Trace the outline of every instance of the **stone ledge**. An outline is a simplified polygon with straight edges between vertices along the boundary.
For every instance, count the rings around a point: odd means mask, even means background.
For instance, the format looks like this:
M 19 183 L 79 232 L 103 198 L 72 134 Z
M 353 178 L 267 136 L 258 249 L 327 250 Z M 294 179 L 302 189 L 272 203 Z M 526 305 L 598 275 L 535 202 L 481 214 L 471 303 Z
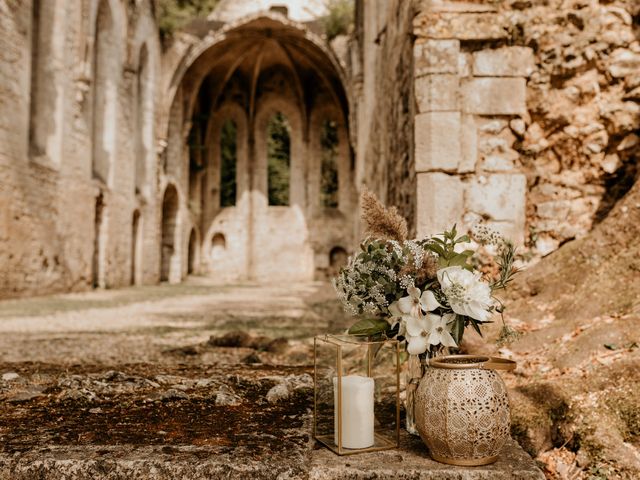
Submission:
M 146 479 L 151 480 L 208 480 L 213 478 L 265 480 L 269 479 L 332 480 L 375 478 L 379 480 L 393 479 L 416 480 L 428 479 L 447 480 L 544 480 L 544 476 L 532 460 L 514 440 L 509 440 L 497 462 L 491 465 L 476 467 L 459 467 L 437 463 L 430 458 L 420 439 L 402 433 L 401 449 L 339 457 L 323 447 L 304 449 L 294 449 L 288 452 L 259 453 L 247 447 L 165 446 L 93 446 L 73 447 L 45 446 L 25 452 L 0 455 L 0 477 L 14 480 L 53 479 L 83 480 L 87 479 L 114 480 Z
M 218 478 L 264 480 L 278 479 L 323 480 L 354 479 L 439 479 L 444 480 L 509 479 L 536 480 L 544 478 L 531 459 L 513 440 L 507 444 L 499 461 L 490 466 L 469 468 L 448 466 L 431 460 L 423 442 L 402 432 L 400 450 L 340 457 L 314 442 L 311 436 L 313 395 L 308 367 L 286 367 L 262 365 L 174 365 L 135 364 L 112 366 L 64 366 L 45 364 L 0 364 L 0 372 L 11 372 L 0 378 L 0 479 L 23 480 L 90 480 L 205 480 Z
M 366 479 L 373 478 L 381 480 L 389 479 L 418 480 L 427 479 L 450 480 L 543 480 L 544 476 L 530 456 L 526 454 L 514 440 L 510 439 L 504 448 L 499 460 L 494 464 L 476 467 L 457 467 L 436 462 L 430 458 L 426 448 L 420 439 L 404 433 L 401 436 L 401 448 L 397 450 L 338 457 L 325 449 L 313 452 L 309 480 Z

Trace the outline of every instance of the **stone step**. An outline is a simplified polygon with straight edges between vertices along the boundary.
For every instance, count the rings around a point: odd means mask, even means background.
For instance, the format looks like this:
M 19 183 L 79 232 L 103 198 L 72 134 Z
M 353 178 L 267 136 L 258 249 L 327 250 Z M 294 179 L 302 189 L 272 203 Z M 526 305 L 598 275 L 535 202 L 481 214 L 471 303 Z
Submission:
M 310 434 L 312 422 L 312 381 L 309 367 L 180 365 L 137 364 L 110 366 L 26 364 L 0 364 L 0 372 L 11 372 L 0 377 L 0 479 L 14 480 L 53 479 L 87 480 L 174 479 L 310 479 L 320 480 L 343 479 L 512 479 L 531 480 L 544 478 L 533 461 L 514 441 L 509 441 L 496 464 L 480 467 L 455 467 L 433 462 L 421 440 L 402 433 L 400 449 L 340 457 L 315 443 Z

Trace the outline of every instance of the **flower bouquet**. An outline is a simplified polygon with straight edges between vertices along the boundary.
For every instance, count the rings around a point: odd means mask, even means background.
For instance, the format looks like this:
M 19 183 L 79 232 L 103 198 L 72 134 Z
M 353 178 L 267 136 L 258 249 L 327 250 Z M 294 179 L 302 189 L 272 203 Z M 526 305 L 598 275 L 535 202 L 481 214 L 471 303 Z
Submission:
M 484 275 L 475 268 L 472 262 L 476 250 L 460 248 L 471 243 L 469 235 L 459 235 L 455 227 L 439 235 L 413 240 L 407 239 L 408 233 L 407 224 L 394 207 L 386 209 L 372 193 L 365 191 L 362 196 L 363 217 L 369 236 L 362 242 L 359 252 L 352 256 L 333 281 L 336 292 L 346 311 L 359 319 L 349 330 L 349 334 L 385 338 L 396 338 L 405 343 L 407 354 L 421 360 L 459 348 L 466 327 L 470 326 L 480 334 L 482 325 L 491 321 L 492 314 L 503 312 L 503 306 L 493 293 L 507 286 L 516 272 L 514 244 L 483 225 L 475 226 L 471 235 L 478 245 L 491 245 L 495 253 L 494 261 L 497 269 L 494 275 Z M 512 337 L 516 333 L 504 324 L 500 338 Z

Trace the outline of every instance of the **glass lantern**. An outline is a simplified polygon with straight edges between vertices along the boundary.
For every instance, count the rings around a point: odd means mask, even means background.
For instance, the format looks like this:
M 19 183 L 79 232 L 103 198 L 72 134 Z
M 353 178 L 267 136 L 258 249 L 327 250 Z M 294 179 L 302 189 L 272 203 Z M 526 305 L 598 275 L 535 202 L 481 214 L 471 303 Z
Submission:
M 400 408 L 399 390 L 400 372 L 400 349 L 397 340 L 372 341 L 364 337 L 328 334 L 314 337 L 314 438 L 339 455 L 385 450 L 399 447 L 399 430 Z

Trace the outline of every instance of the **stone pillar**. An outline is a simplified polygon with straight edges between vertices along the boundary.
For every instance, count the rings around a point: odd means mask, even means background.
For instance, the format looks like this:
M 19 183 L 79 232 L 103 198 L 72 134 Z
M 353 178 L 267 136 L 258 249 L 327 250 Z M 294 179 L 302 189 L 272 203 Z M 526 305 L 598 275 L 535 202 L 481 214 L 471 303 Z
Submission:
M 422 2 L 422 10 L 414 19 L 414 80 L 417 111 L 415 122 L 415 165 L 417 177 L 417 234 L 421 236 L 439 233 L 457 222 L 460 231 L 482 220 L 519 243 L 524 242 L 526 179 L 520 169 L 519 154 L 511 148 L 516 138 L 511 128 L 518 132 L 522 117 L 526 116 L 526 77 L 533 71 L 533 53 L 528 47 L 494 47 L 508 36 L 508 19 L 492 6 L 452 1 Z

